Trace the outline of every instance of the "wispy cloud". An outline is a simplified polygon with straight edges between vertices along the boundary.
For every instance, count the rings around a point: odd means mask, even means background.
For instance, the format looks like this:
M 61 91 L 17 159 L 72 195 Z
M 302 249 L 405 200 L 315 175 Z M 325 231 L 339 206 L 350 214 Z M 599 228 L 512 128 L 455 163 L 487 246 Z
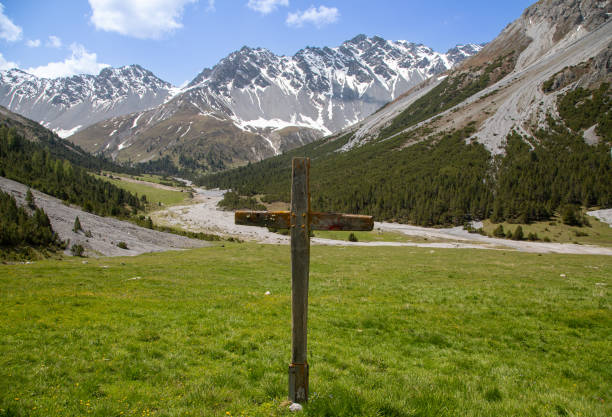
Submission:
M 322 5 L 317 8 L 311 7 L 304 11 L 298 11 L 294 13 L 289 13 L 286 20 L 286 24 L 293 27 L 302 27 L 306 24 L 311 24 L 318 28 L 320 28 L 325 25 L 337 22 L 340 14 L 337 8 L 333 7 L 330 8 Z
M 25 45 L 31 48 L 36 48 L 40 46 L 41 45 L 41 41 L 38 39 L 34 40 L 27 40 Z
M 264 15 L 268 14 L 276 10 L 280 6 L 289 6 L 289 0 L 249 0 L 246 6 Z
M 207 11 L 211 12 L 216 10 L 215 7 L 215 0 L 208 0 L 208 4 Z
M 60 62 L 51 62 L 43 66 L 35 67 L 24 70 L 39 77 L 48 78 L 52 78 L 65 77 L 80 74 L 98 74 L 101 70 L 109 65 L 98 62 L 96 53 L 88 52 L 83 45 L 74 43 L 70 46 L 71 52 L 71 56 Z
M 62 46 L 62 42 L 60 38 L 54 35 L 50 35 L 52 36 L 49 36 L 47 43 L 46 41 L 46 46 L 54 48 L 59 48 Z
M 4 13 L 4 5 L 0 2 L 0 38 L 10 42 L 19 41 L 22 37 L 22 28 L 14 24 Z
M 8 61 L 3 57 L 2 53 L 0 53 L 0 70 L 8 70 L 14 68 L 18 68 L 18 64 L 14 62 Z
M 90 20 L 97 29 L 112 32 L 141 39 L 158 39 L 182 27 L 181 20 L 185 5 L 199 1 L 197 0 L 88 0 L 93 12 Z M 209 1 L 209 6 L 215 3 Z

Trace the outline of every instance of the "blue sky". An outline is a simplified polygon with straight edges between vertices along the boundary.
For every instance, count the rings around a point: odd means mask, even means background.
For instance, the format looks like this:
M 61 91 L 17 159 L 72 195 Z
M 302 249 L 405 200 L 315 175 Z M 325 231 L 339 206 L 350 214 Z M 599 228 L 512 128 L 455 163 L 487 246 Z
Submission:
M 176 85 L 192 80 L 203 68 L 213 66 L 222 58 L 243 46 L 264 47 L 278 54 L 290 55 L 307 46 L 336 46 L 360 33 L 395 40 L 401 39 L 424 44 L 442 53 L 458 43 L 478 43 L 490 41 L 509 23 L 518 17 L 534 0 L 487 1 L 479 0 L 449 1 L 371 0 L 63 0 L 0 0 L 0 70 L 16 66 L 37 75 L 51 77 L 81 73 L 96 73 L 107 64 L 114 67 L 132 64 L 139 64 L 155 73 L 159 77 Z

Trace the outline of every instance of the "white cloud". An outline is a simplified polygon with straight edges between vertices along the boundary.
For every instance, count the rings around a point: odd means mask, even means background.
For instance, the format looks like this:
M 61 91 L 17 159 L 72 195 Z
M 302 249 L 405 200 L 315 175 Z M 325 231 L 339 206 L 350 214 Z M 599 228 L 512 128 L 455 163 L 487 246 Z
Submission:
M 60 38 L 54 35 L 50 35 L 52 36 L 49 36 L 47 43 L 46 41 L 46 46 L 55 48 L 59 48 L 62 46 L 62 42 Z
M 14 62 L 7 61 L 3 56 L 1 52 L 0 55 L 0 70 L 8 70 L 14 68 L 18 68 L 18 64 L 17 64 Z
M 4 13 L 4 5 L 0 2 L 0 38 L 12 42 L 20 40 L 22 37 L 22 28 L 14 24 Z
M 286 20 L 286 25 L 297 27 L 302 27 L 306 23 L 310 23 L 319 28 L 325 25 L 337 22 L 339 17 L 339 12 L 337 8 L 334 7 L 330 8 L 322 5 L 317 8 L 311 7 L 304 11 L 298 11 L 294 13 L 289 13 Z
M 41 41 L 38 39 L 34 40 L 27 40 L 26 43 L 27 46 L 32 48 L 36 48 L 40 46 L 41 45 Z
M 207 11 L 215 11 L 215 0 L 208 0 L 208 4 Z
M 90 20 L 97 29 L 117 33 L 142 39 L 158 39 L 178 29 L 182 28 L 181 19 L 185 5 L 196 2 L 199 0 L 88 0 L 93 12 Z
M 43 78 L 52 78 L 65 77 L 80 74 L 98 74 L 101 70 L 109 65 L 97 62 L 97 54 L 88 52 L 83 45 L 73 43 L 70 47 L 72 52 L 70 57 L 60 62 L 51 62 L 46 65 L 27 69 L 24 71 Z
M 280 6 L 289 6 L 289 0 L 249 0 L 247 6 L 253 10 L 257 11 L 264 15 L 272 12 Z

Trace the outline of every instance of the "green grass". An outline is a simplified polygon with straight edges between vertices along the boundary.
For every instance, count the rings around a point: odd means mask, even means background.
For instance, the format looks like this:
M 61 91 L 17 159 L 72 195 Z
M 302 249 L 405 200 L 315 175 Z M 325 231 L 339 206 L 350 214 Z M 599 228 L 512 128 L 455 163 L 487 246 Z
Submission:
M 612 416 L 612 295 L 612 258 L 600 256 L 544 255 L 494 251 L 406 248 L 316 247 L 312 247 L 309 305 L 309 351 L 311 400 L 305 408 L 305 416 Z M 291 414 L 281 404 L 287 396 L 287 368 L 290 358 L 290 247 L 248 244 L 227 244 L 208 248 L 127 258 L 50 260 L 27 265 L 0 265 L 0 416 L 92 415 L 97 416 L 225 416 L 270 416 Z
M 139 196 L 146 195 L 148 201 L 152 206 L 152 210 L 158 207 L 160 203 L 165 206 L 177 205 L 185 202 L 189 198 L 189 193 L 185 192 L 162 189 L 143 183 L 135 183 L 113 178 L 97 175 L 95 175 L 96 177 L 107 181 L 119 187 L 136 194 Z M 142 178 L 136 178 L 142 180 Z
M 185 185 L 183 182 L 175 180 L 175 179 L 158 175 L 152 174 L 142 174 L 137 176 L 130 176 L 131 178 L 142 181 L 171 186 L 178 187 L 184 187 Z
M 440 241 L 416 236 L 411 236 L 397 232 L 384 232 L 377 230 L 372 231 L 357 231 L 353 232 L 347 231 L 314 231 L 314 236 L 321 238 L 345 241 L 349 241 L 349 236 L 352 232 L 356 236 L 359 242 L 429 242 Z
M 563 224 L 559 218 L 556 218 L 551 221 L 537 222 L 528 225 L 522 224 L 521 226 L 526 239 L 529 233 L 536 233 L 541 241 L 547 237 L 551 242 L 568 243 L 573 243 L 602 246 L 607 247 L 612 247 L 612 228 L 606 223 L 600 221 L 594 217 L 588 216 L 590 226 L 577 227 Z M 495 224 L 487 220 L 483 222 L 483 228 L 486 233 L 492 235 L 494 229 L 498 227 L 499 223 Z M 502 224 L 505 232 L 514 231 L 519 225 L 503 222 Z

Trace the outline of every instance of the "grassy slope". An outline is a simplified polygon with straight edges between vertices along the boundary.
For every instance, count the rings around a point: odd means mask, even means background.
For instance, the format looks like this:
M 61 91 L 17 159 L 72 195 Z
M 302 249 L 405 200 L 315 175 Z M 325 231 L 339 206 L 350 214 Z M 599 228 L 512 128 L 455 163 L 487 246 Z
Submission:
M 590 226 L 579 227 L 575 226 L 570 226 L 563 224 L 560 218 L 556 217 L 551 222 L 536 222 L 529 224 L 521 224 L 526 239 L 529 233 L 537 234 L 540 239 L 548 238 L 551 242 L 568 243 L 575 243 L 608 247 L 612 246 L 612 228 L 606 223 L 600 221 L 594 217 L 588 216 Z M 483 222 L 483 228 L 486 233 L 492 235 L 494 230 L 501 224 L 506 232 L 515 230 L 519 224 L 501 223 L 494 223 L 487 220 Z
M 176 191 L 163 189 L 148 185 L 144 183 L 135 183 L 121 180 L 116 178 L 111 179 L 104 176 L 96 175 L 96 177 L 102 179 L 139 196 L 146 195 L 148 202 L 156 206 L 160 203 L 166 206 L 171 205 L 175 205 L 183 203 L 188 198 L 189 194 L 185 192 Z
M 612 365 L 612 258 L 591 256 L 541 255 L 495 251 L 364 248 L 312 247 L 309 350 L 312 398 L 304 415 L 459 416 L 527 415 L 532 416 L 612 416 L 612 394 L 609 388 Z M 48 261 L 27 265 L 0 265 L 0 415 L 99 415 L 212 416 L 233 415 L 265 416 L 290 414 L 279 405 L 286 397 L 286 376 L 290 350 L 290 307 L 289 248 L 269 245 L 233 244 L 206 249 L 113 259 Z

